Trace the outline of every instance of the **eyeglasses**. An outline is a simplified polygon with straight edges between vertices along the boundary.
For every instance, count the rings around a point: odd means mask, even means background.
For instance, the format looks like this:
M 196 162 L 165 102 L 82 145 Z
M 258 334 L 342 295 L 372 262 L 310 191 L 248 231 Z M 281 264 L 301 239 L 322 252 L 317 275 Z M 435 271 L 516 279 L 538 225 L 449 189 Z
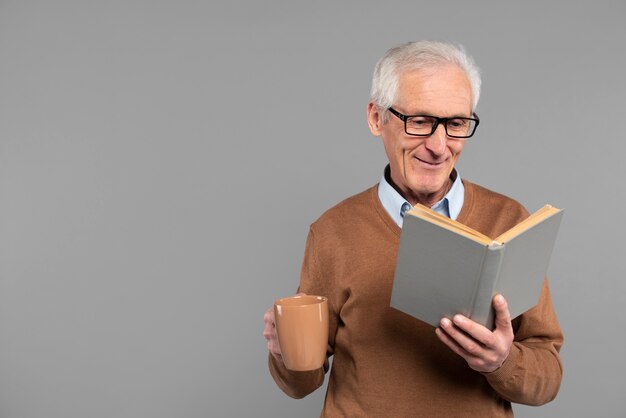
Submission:
M 428 115 L 404 115 L 389 106 L 388 110 L 397 117 L 404 122 L 406 134 L 414 136 L 422 136 L 424 137 L 432 135 L 436 130 L 440 123 L 444 125 L 447 136 L 453 138 L 469 138 L 473 135 L 479 123 L 479 119 L 477 114 L 473 112 L 473 118 L 456 117 L 444 118 Z

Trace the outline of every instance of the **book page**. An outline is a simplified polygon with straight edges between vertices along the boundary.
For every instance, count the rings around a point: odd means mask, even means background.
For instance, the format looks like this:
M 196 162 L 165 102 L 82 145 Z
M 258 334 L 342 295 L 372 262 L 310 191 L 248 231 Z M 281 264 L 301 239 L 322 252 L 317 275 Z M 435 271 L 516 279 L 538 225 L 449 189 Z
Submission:
M 487 236 L 461 223 L 444 216 L 421 204 L 418 204 L 406 213 L 425 220 L 444 228 L 457 233 L 468 238 L 486 245 L 492 244 L 493 240 Z
M 495 241 L 504 244 L 530 228 L 560 211 L 561 210 L 550 205 L 545 205 L 526 219 L 496 238 Z

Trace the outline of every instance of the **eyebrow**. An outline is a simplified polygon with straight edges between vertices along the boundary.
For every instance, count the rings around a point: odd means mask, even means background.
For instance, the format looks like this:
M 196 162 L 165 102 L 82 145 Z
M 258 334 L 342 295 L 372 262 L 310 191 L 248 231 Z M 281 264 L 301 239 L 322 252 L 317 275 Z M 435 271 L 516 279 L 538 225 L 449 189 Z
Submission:
M 449 119 L 456 118 L 473 118 L 473 113 L 470 113 L 470 115 L 459 114 L 455 114 L 448 116 L 440 116 L 427 112 L 419 112 L 417 113 L 407 113 L 406 116 L 430 116 Z

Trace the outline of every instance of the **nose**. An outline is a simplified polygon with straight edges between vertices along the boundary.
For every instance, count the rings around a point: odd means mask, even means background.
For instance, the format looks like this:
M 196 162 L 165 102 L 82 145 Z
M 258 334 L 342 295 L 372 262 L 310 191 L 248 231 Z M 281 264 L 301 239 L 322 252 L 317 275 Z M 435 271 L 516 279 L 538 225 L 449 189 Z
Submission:
M 429 150 L 434 154 L 438 156 L 443 155 L 445 151 L 447 142 L 447 136 L 444 124 L 439 124 L 433 134 L 425 138 L 425 147 Z

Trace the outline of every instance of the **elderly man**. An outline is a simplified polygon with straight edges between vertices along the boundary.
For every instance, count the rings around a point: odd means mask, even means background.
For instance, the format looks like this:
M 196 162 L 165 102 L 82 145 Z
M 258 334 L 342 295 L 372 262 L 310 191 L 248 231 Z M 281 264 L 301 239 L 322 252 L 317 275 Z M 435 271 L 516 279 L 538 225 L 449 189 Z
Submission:
M 516 201 L 461 178 L 454 165 L 480 122 L 475 110 L 480 93 L 480 75 L 471 58 L 459 47 L 439 42 L 413 42 L 389 50 L 376 66 L 366 119 L 372 134 L 381 137 L 389 162 L 379 184 L 345 200 L 326 212 L 310 227 L 301 274 L 299 292 L 328 296 L 330 316 L 328 356 L 334 356 L 322 416 L 422 417 L 498 417 L 513 416 L 511 402 L 540 405 L 552 400 L 558 392 L 562 375 L 559 353 L 563 338 L 551 301 L 546 280 L 537 306 L 511 321 L 505 297 L 498 295 L 493 300 L 497 325 L 493 332 L 461 315 L 442 319 L 437 329 L 389 306 L 394 270 L 404 211 L 411 205 L 420 203 L 494 238 L 528 216 L 528 212 Z M 322 385 L 329 363 L 314 372 L 294 372 L 285 368 L 276 336 L 272 311 L 268 310 L 264 317 L 271 375 L 284 392 L 295 398 L 303 397 Z

